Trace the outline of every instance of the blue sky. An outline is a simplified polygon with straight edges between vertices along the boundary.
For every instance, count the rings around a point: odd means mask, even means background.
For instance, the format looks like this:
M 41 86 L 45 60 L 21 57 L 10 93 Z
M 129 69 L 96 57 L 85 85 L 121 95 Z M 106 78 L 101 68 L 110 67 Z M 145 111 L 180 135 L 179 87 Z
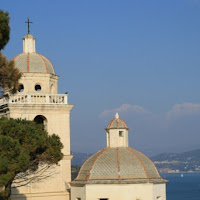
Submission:
M 194 0 L 119 0 L 82 0 L 71 1 L 63 0 L 55 1 L 51 0 L 29 1 L 1 0 L 0 8 L 10 13 L 11 38 L 3 53 L 10 59 L 22 52 L 22 39 L 27 32 L 27 26 L 24 22 L 29 18 L 34 23 L 30 25 L 31 33 L 36 37 L 36 51 L 44 55 L 52 61 L 56 74 L 60 76 L 59 85 L 59 93 L 69 92 L 69 102 L 75 105 L 71 117 L 71 151 L 94 152 L 104 147 L 106 143 L 106 137 L 104 129 L 114 116 L 115 112 L 119 112 L 120 117 L 124 119 L 130 128 L 130 145 L 148 154 L 156 154 L 162 152 L 184 151 L 200 147 L 200 94 L 199 90 L 200 80 L 200 28 L 199 24 L 200 16 L 200 0 Z

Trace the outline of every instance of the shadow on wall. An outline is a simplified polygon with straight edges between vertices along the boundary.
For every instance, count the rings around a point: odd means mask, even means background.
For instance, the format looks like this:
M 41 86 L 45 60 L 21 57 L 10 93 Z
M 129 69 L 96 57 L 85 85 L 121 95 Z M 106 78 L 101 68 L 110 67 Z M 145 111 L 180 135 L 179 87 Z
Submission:
M 11 193 L 11 200 L 27 200 L 27 198 L 24 194 L 20 194 L 18 188 L 13 187 Z

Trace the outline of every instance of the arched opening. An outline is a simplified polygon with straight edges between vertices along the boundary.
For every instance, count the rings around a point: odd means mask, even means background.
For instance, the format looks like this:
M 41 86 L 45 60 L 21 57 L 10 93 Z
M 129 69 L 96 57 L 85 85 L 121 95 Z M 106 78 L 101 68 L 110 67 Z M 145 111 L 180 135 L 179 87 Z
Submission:
M 38 124 L 42 124 L 43 125 L 43 129 L 46 130 L 47 130 L 47 121 L 46 117 L 45 117 L 42 115 L 37 115 L 34 119 L 34 121 Z
M 41 85 L 37 84 L 35 86 L 35 91 L 40 92 L 41 90 Z
M 24 90 L 24 85 L 22 84 L 20 84 L 18 88 L 18 92 L 23 92 Z

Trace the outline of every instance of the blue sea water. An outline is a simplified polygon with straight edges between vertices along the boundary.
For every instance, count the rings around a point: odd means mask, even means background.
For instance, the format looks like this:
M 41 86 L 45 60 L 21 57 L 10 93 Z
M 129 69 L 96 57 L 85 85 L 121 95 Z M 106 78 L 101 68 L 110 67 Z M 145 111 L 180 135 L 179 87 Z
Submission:
M 182 175 L 178 173 L 176 174 L 162 174 L 162 177 L 168 180 L 169 181 L 167 184 L 167 200 L 200 200 L 200 173 L 184 173 L 182 178 L 181 176 Z

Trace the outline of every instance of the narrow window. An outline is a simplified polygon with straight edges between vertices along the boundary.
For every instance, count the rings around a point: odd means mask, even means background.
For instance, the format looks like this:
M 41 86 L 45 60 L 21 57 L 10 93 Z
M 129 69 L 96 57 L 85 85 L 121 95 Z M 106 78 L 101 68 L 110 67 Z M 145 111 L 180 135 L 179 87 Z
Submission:
M 76 198 L 76 200 L 81 200 L 81 198 Z
M 119 137 L 123 137 L 123 131 L 119 131 Z
M 107 198 L 101 198 L 98 200 L 110 200 Z

